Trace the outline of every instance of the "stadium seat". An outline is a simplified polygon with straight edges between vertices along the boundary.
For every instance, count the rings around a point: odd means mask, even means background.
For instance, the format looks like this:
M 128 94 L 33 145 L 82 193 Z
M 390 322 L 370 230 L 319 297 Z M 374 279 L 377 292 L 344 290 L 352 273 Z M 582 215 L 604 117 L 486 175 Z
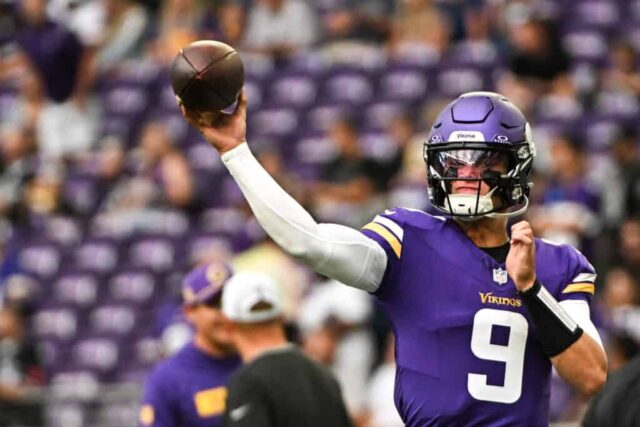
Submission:
M 77 308 L 87 308 L 93 306 L 97 301 L 99 289 L 99 280 L 98 276 L 88 273 L 69 273 L 61 276 L 53 283 L 53 294 L 55 301 L 64 304 L 73 306 Z

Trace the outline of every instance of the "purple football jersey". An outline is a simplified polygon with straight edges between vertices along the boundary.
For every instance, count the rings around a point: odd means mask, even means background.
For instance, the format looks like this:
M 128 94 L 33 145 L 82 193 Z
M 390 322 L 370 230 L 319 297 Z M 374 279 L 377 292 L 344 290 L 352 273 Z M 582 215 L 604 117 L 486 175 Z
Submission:
M 140 415 L 140 426 L 167 427 L 189 426 L 194 427 L 214 427 L 222 424 L 227 394 L 226 384 L 230 375 L 242 365 L 239 357 L 214 358 L 196 347 L 190 342 L 176 354 L 163 362 L 154 369 L 147 380 Z
M 419 211 L 398 208 L 379 215 L 361 231 L 379 243 L 388 255 L 388 265 L 382 282 L 375 294 L 390 316 L 396 337 L 396 363 L 395 403 L 406 426 L 548 426 L 551 364 L 538 343 L 535 328 L 512 280 L 507 276 L 505 266 L 473 244 L 453 219 L 429 215 Z M 584 256 L 570 246 L 553 244 L 536 238 L 536 272 L 538 280 L 560 301 L 568 299 L 581 299 L 589 302 L 594 290 L 595 272 Z

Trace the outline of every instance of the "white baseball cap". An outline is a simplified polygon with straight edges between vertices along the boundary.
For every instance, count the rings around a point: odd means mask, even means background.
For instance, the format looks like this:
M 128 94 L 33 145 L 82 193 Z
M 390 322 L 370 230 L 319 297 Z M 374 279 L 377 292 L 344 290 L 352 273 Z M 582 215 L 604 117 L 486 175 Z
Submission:
M 279 290 L 275 282 L 268 276 L 262 274 L 247 272 L 240 272 L 231 277 L 224 286 L 222 297 L 222 311 L 230 320 L 242 323 L 253 323 L 266 321 L 274 319 L 278 317 L 282 314 L 282 304 Z

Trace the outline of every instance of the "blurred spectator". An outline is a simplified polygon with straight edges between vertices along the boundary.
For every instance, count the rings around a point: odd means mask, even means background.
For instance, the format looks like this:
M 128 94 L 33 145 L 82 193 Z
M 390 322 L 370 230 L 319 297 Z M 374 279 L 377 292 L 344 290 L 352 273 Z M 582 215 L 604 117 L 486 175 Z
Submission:
M 609 66 L 602 74 L 601 84 L 603 89 L 617 91 L 636 95 L 640 94 L 640 71 L 638 68 L 637 53 L 631 44 L 623 40 L 619 40 L 614 44 L 610 54 Z
M 461 62 L 470 62 L 478 64 L 493 64 L 498 58 L 498 51 L 494 43 L 490 37 L 490 12 L 488 8 L 471 7 L 464 10 L 463 20 L 466 37 L 453 46 L 452 52 L 455 59 Z M 508 97 L 513 103 L 514 99 Z
M 160 57 L 165 63 L 169 63 L 180 49 L 192 42 L 200 38 L 204 17 L 204 9 L 202 4 L 194 0 L 169 0 L 161 3 L 156 31 L 156 42 Z
M 374 359 L 374 343 L 372 333 L 367 328 L 372 312 L 372 301 L 369 295 L 359 290 L 347 287 L 338 282 L 332 280 L 327 282 L 314 285 L 309 294 L 299 308 L 298 321 L 301 331 L 304 350 L 311 358 L 330 367 L 340 382 L 348 409 L 356 420 L 364 418 L 367 382 Z
M 523 79 L 541 89 L 546 89 L 553 80 L 563 77 L 569 70 L 569 57 L 563 48 L 551 23 L 532 19 L 527 21 L 512 25 L 509 29 L 509 38 L 512 44 L 513 51 L 509 60 L 509 68 L 519 79 Z
M 537 236 L 546 238 L 557 243 L 567 243 L 586 251 L 590 249 L 588 246 L 600 230 L 601 224 L 599 218 L 600 200 L 596 189 L 587 181 L 585 166 L 586 159 L 583 146 L 566 135 L 553 141 L 551 148 L 552 170 L 552 178 L 543 196 L 544 205 L 533 207 L 528 214 Z
M 241 364 L 230 339 L 221 308 L 221 301 L 223 288 L 233 274 L 228 265 L 221 263 L 214 263 L 194 268 L 182 281 L 183 313 L 195 330 L 193 339 L 179 351 L 154 368 L 147 380 L 138 422 L 143 426 L 170 426 L 185 425 L 197 427 L 221 426 L 227 392 L 227 381 L 231 375 Z
M 634 217 L 624 221 L 621 225 L 618 232 L 619 246 L 617 247 L 618 255 L 617 259 L 637 277 L 640 277 L 640 218 Z
M 35 143 L 28 133 L 17 130 L 5 131 L 3 144 L 0 147 L 0 152 L 1 156 L 0 163 L 0 211 L 11 218 L 16 214 L 15 210 L 22 197 L 23 186 L 33 173 L 36 165 L 36 161 L 34 157 L 35 147 Z
M 318 40 L 318 28 L 317 19 L 313 12 L 304 1 L 296 0 L 257 0 L 249 10 L 243 47 L 251 52 L 267 54 L 277 60 L 285 59 L 299 50 L 309 47 Z
M 623 427 L 632 427 L 637 426 L 640 422 L 640 408 L 637 396 L 640 395 L 640 357 L 637 357 L 632 360 L 615 374 L 609 377 L 607 382 L 599 394 L 594 398 L 588 411 L 584 418 L 582 426 L 586 427 L 606 427 L 610 426 Z
M 388 0 L 368 0 L 362 1 L 344 0 L 334 2 L 329 9 L 324 11 L 322 18 L 322 24 L 324 32 L 324 42 L 329 43 L 343 41 L 384 42 L 388 38 L 390 30 L 390 22 L 389 17 L 395 8 L 393 2 Z
M 105 37 L 106 17 L 106 5 L 107 1 L 99 0 L 49 0 L 47 6 L 48 16 L 55 21 L 64 25 L 78 36 L 82 43 L 87 48 L 94 49 L 98 47 Z
M 604 214 L 608 226 L 613 227 L 619 226 L 624 217 L 628 215 L 633 216 L 640 211 L 640 161 L 637 148 L 638 136 L 636 130 L 631 127 L 625 127 L 618 132 L 612 143 L 608 158 L 607 167 L 601 176 L 599 184 L 603 201 Z
M 33 392 L 29 387 L 43 385 L 45 378 L 43 366 L 36 348 L 26 339 L 23 320 L 18 312 L 8 307 L 2 307 L 0 311 L 0 424 L 10 427 L 43 425 L 43 416 L 41 403 L 36 403 Z
M 9 60 L 16 64 L 20 74 L 34 81 L 27 84 L 29 96 L 27 106 L 38 105 L 38 95 L 46 99 L 39 110 L 36 125 L 36 134 L 41 154 L 47 157 L 59 157 L 65 155 L 75 155 L 88 149 L 93 141 L 97 119 L 95 110 L 87 108 L 86 99 L 88 92 L 88 63 L 87 53 L 78 38 L 70 31 L 61 25 L 48 19 L 46 13 L 47 0 L 26 0 L 21 2 L 20 13 L 23 23 L 16 36 L 16 42 L 20 49 Z
M 110 0 L 105 2 L 106 8 L 106 20 L 107 24 L 106 31 L 95 60 L 95 74 L 100 75 L 113 69 L 121 62 L 139 55 L 143 47 L 144 37 L 149 21 L 148 13 L 144 8 L 133 0 Z
M 254 273 L 240 272 L 230 279 L 223 290 L 222 309 L 227 319 L 226 323 L 231 338 L 243 360 L 244 364 L 229 380 L 227 404 L 224 426 L 253 427 L 289 427 L 302 425 L 310 427 L 328 426 L 351 427 L 352 423 L 345 407 L 340 388 L 336 380 L 327 369 L 314 362 L 293 346 L 287 342 L 281 307 L 281 300 L 276 285 L 266 276 Z
M 359 135 L 355 123 L 347 119 L 343 119 L 335 122 L 329 131 L 330 138 L 335 148 L 335 157 L 323 166 L 320 175 L 320 180 L 316 182 L 313 190 L 316 195 L 314 200 L 316 212 L 322 219 L 339 218 L 343 221 L 352 221 L 355 226 L 359 226 L 372 216 L 379 203 L 375 196 L 375 183 L 372 178 L 376 173 L 376 163 L 364 156 L 359 144 Z
M 603 311 L 611 331 L 616 335 L 621 335 L 630 337 L 640 342 L 640 298 L 640 284 L 632 273 L 627 268 L 617 267 L 610 270 L 605 277 L 604 287 L 601 300 L 603 305 Z
M 395 406 L 394 399 L 394 389 L 396 368 L 394 354 L 395 341 L 393 335 L 390 334 L 387 342 L 387 346 L 384 357 L 383 363 L 374 370 L 368 385 L 367 402 L 367 418 L 366 427 L 401 427 L 404 425 Z
M 170 207 L 187 209 L 195 207 L 196 196 L 190 168 L 183 154 L 177 150 L 165 125 L 159 122 L 148 122 L 141 133 L 138 155 L 135 166 L 135 174 L 128 179 L 121 180 L 115 187 L 106 202 L 107 210 L 113 212 L 121 211 L 125 212 L 148 208 L 163 208 Z M 114 147 L 113 167 L 118 168 L 118 149 Z
M 448 23 L 446 18 L 438 9 L 432 0 L 404 0 L 400 4 L 393 18 L 392 31 L 390 46 L 394 56 L 411 62 L 415 61 L 433 63 L 439 58 L 448 46 L 450 36 Z

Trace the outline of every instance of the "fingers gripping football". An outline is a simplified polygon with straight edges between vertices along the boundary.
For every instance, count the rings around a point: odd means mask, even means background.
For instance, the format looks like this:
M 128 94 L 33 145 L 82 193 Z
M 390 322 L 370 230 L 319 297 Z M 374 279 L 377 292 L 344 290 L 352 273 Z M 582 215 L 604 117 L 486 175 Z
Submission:
M 511 245 L 506 262 L 506 268 L 509 275 L 515 283 L 516 287 L 520 291 L 524 291 L 533 285 L 536 279 L 535 268 L 535 246 L 533 232 L 530 224 L 526 221 L 522 221 L 513 225 L 511 231 Z
M 244 91 L 242 91 L 238 104 L 235 110 L 232 114 L 227 114 L 220 112 L 205 112 L 189 110 L 182 104 L 178 102 L 181 111 L 186 120 L 199 131 L 208 142 L 222 154 L 236 147 L 246 141 L 246 116 L 247 100 Z

